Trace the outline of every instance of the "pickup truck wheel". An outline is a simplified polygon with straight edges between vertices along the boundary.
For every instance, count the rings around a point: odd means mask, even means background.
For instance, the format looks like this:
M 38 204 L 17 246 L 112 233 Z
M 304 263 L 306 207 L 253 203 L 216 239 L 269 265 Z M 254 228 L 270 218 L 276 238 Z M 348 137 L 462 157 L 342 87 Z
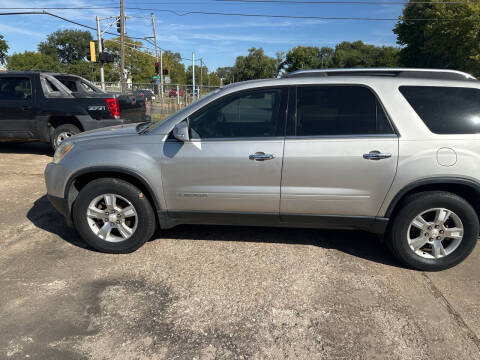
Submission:
M 98 251 L 112 253 L 129 253 L 136 250 L 152 237 L 156 224 L 154 212 L 147 197 L 135 186 L 125 181 L 112 178 L 105 178 L 91 181 L 80 192 L 74 204 L 73 213 L 73 220 L 75 227 L 87 244 Z
M 438 271 L 452 267 L 464 260 L 473 250 L 477 242 L 479 231 L 479 222 L 476 212 L 466 200 L 452 193 L 440 191 L 431 191 L 414 194 L 403 201 L 403 206 L 393 220 L 389 241 L 389 247 L 397 258 L 406 265 L 419 270 L 430 271 Z
M 56 127 L 53 131 L 51 138 L 51 144 L 54 150 L 65 140 L 68 138 L 81 132 L 79 128 L 74 125 L 70 124 L 64 124 Z

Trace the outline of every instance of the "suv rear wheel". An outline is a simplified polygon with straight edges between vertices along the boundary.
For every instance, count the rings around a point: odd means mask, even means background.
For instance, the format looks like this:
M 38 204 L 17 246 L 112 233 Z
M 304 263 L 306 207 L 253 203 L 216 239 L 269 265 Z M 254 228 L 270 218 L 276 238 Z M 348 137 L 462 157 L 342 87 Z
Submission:
M 112 178 L 104 178 L 90 182 L 79 193 L 73 208 L 73 221 L 77 230 L 88 245 L 99 251 L 113 253 L 128 253 L 136 250 L 152 237 L 156 224 L 154 212 L 147 197 L 135 186 L 125 181 Z
M 405 264 L 416 269 L 428 271 L 435 271 L 447 269 L 461 262 L 471 253 L 476 244 L 479 231 L 479 222 L 476 212 L 466 200 L 452 193 L 435 191 L 413 194 L 403 201 L 402 207 L 394 219 L 389 238 L 389 247 L 397 258 Z

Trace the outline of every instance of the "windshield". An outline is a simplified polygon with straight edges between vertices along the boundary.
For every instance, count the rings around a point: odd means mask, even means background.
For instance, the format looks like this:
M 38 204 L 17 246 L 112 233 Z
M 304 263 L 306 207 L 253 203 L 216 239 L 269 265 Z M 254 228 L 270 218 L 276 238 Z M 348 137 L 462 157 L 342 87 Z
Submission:
M 200 98 L 196 100 L 184 108 L 172 114 L 166 118 L 162 121 L 153 122 L 147 127 L 143 129 L 142 128 L 142 133 L 147 133 L 153 130 L 159 126 L 166 121 L 173 117 L 182 112 L 188 112 L 189 109 L 200 101 L 206 101 L 215 95 L 219 93 L 222 89 L 222 88 L 215 90 Z

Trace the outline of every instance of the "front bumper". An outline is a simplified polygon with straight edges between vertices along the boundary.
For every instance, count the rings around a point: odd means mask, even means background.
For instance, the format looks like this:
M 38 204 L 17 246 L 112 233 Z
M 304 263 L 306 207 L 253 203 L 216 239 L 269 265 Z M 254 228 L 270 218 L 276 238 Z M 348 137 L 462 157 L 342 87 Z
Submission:
M 65 218 L 69 226 L 73 225 L 72 224 L 71 213 L 71 205 L 66 197 L 65 191 L 65 187 L 66 175 L 67 171 L 61 164 L 49 163 L 46 168 L 44 174 L 45 181 L 47 190 L 47 197 L 56 210 L 60 212 Z
M 61 213 L 64 217 L 69 218 L 71 217 L 71 215 L 69 207 L 68 202 L 66 199 L 47 194 L 47 197 L 50 202 L 57 211 Z

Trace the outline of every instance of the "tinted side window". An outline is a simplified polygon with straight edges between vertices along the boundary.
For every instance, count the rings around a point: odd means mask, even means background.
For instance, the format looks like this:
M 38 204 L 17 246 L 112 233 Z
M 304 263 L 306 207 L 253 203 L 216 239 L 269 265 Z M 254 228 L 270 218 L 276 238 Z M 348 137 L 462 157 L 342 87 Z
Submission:
M 84 90 L 89 93 L 93 93 L 97 91 L 90 85 L 84 82 L 81 82 L 81 85 Z
M 251 91 L 238 95 L 234 95 L 218 101 L 190 117 L 190 123 L 191 135 L 193 139 L 224 138 L 251 137 L 270 137 L 283 135 L 283 119 L 280 119 L 280 111 L 282 90 L 277 89 Z
M 79 90 L 76 83 L 76 80 L 68 77 L 56 76 L 55 75 L 55 79 L 56 79 L 59 81 L 72 92 L 78 92 Z
M 297 121 L 296 132 L 297 136 L 332 135 L 357 135 L 380 134 L 390 134 L 394 133 L 383 110 L 374 95 L 369 89 L 359 86 L 309 86 L 307 87 L 299 87 L 297 91 Z
M 30 79 L 26 78 L 6 77 L 4 78 L 0 78 L 0 99 L 5 100 L 27 100 L 31 99 L 32 89 Z
M 401 86 L 400 91 L 429 129 L 433 132 L 439 134 L 465 134 L 480 133 L 480 90 L 472 88 L 446 87 L 408 86 Z
M 65 80 L 61 82 L 69 89 L 74 92 L 77 92 L 78 90 L 76 82 L 71 80 Z

